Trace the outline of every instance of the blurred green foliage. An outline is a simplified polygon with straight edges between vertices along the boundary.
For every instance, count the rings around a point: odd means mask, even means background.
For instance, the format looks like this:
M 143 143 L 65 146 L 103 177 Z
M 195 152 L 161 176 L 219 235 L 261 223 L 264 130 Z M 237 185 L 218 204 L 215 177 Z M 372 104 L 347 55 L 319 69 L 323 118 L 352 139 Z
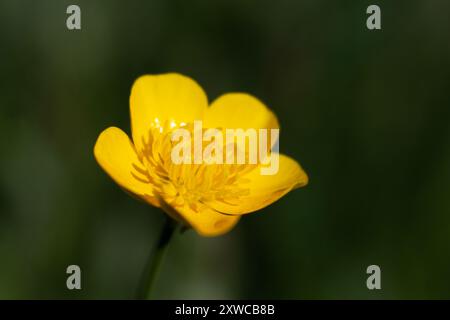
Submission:
M 366 8 L 372 1 L 332 1 L 316 0 L 294 1 L 195 0 L 107 1 L 0 1 L 0 298 L 133 298 L 143 265 L 154 245 L 163 221 L 163 213 L 125 195 L 95 163 L 92 150 L 97 136 L 105 128 L 113 124 L 129 132 L 128 98 L 132 81 L 143 73 L 181 72 L 196 79 L 212 99 L 225 92 L 247 91 L 264 100 L 277 114 L 282 125 L 280 149 L 300 161 L 310 176 L 310 185 L 288 195 L 272 206 L 245 217 L 231 233 L 215 239 L 201 238 L 191 231 L 176 237 L 171 247 L 157 289 L 159 298 L 319 298 L 336 299 L 359 298 L 450 298 L 450 40 L 449 1 L 375 1 L 382 9 L 382 31 L 369 31 L 366 27 Z M 65 24 L 67 5 L 76 3 L 82 8 L 82 31 L 68 31 Z M 65 286 L 67 265 L 78 264 L 82 270 L 82 291 L 68 291 Z M 366 267 L 374 263 L 382 269 L 382 291 L 366 290 Z

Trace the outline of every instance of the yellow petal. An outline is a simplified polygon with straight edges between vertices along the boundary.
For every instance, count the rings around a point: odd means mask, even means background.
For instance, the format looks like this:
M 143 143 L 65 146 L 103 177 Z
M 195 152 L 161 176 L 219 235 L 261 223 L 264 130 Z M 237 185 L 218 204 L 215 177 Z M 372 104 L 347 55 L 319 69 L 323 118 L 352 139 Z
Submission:
M 216 210 L 223 213 L 241 215 L 259 210 L 271 204 L 279 199 L 293 189 L 304 186 L 308 183 L 308 177 L 299 164 L 293 159 L 283 154 L 279 154 L 279 168 L 277 173 L 273 175 L 261 175 L 261 165 L 257 167 L 240 179 L 239 183 L 239 187 L 244 188 L 248 188 L 248 194 L 244 196 L 240 196 L 234 203 L 227 203 L 216 201 L 206 203 Z
M 152 187 L 147 178 L 145 169 L 139 160 L 135 151 L 133 144 L 126 134 L 121 129 L 114 127 L 110 127 L 103 131 L 98 138 L 94 148 L 94 154 L 96 159 L 99 164 L 112 179 L 123 188 L 145 200 L 155 206 L 159 206 L 153 194 Z
M 138 152 L 141 152 L 143 145 L 143 141 L 147 141 L 150 127 L 153 125 L 158 125 L 162 126 L 169 125 L 173 122 L 177 124 L 191 122 L 195 120 L 202 120 L 204 112 L 208 104 L 206 95 L 201 87 L 191 78 L 175 73 L 157 75 L 145 75 L 138 78 L 133 85 L 130 97 L 130 109 L 133 140 Z
M 248 94 L 242 93 L 228 93 L 230 94 L 225 94 L 216 99 L 206 111 L 205 114 L 203 126 L 209 128 L 222 128 L 237 129 L 235 128 L 247 129 L 251 128 L 258 129 L 262 128 L 269 129 L 278 129 L 279 125 L 278 121 L 274 113 L 270 110 L 258 99 Z
M 228 232 L 236 225 L 240 218 L 240 216 L 234 215 L 227 215 L 219 213 L 208 207 L 200 204 L 198 211 L 194 210 L 189 205 L 180 206 L 173 208 L 162 199 L 160 199 L 162 209 L 171 217 L 193 228 L 200 236 L 211 237 L 222 235 Z

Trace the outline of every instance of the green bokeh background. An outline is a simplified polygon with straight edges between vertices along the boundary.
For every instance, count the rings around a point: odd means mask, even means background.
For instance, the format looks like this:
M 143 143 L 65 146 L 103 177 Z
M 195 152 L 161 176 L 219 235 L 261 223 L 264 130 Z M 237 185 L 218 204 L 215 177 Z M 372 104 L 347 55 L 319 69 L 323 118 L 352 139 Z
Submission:
M 92 150 L 99 132 L 113 124 L 129 132 L 128 98 L 132 82 L 141 74 L 175 71 L 191 76 L 201 84 L 211 100 L 225 92 L 246 91 L 260 98 L 277 113 L 281 124 L 280 150 L 299 160 L 311 178 L 308 187 L 294 191 L 264 210 L 244 217 L 231 233 L 214 239 L 200 238 L 192 230 L 174 238 L 156 289 L 158 298 L 220 298 L 371 299 L 450 298 L 450 1 L 408 1 L 246 1 L 242 0 L 194 1 L 27 1 L 1 0 L 0 9 L 0 298 L 77 299 L 106 298 L 133 298 L 145 262 L 154 245 L 163 222 L 163 213 L 129 197 L 96 165 Z M 77 263 L 82 268 L 82 291 L 66 290 L 66 266 Z M 82 12 L 82 31 L 68 31 L 65 24 L 67 5 L 78 4 Z M 366 27 L 366 7 L 377 3 L 382 9 L 382 31 L 369 31 Z M 366 287 L 366 268 L 375 263 L 382 269 L 382 291 L 369 291 Z

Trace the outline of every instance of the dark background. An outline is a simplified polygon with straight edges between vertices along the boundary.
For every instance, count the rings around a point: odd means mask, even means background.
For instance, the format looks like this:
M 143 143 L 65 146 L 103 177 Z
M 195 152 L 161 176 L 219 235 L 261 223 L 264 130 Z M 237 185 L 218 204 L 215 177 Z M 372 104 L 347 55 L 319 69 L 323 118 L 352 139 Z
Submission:
M 129 131 L 128 97 L 133 80 L 144 73 L 178 72 L 191 76 L 201 84 L 211 100 L 225 92 L 246 91 L 260 98 L 277 113 L 282 127 L 280 149 L 300 161 L 311 179 L 307 187 L 294 191 L 266 209 L 244 217 L 233 231 L 217 239 L 200 238 L 192 230 L 174 239 L 156 289 L 158 298 L 282 298 L 371 299 L 450 298 L 450 1 L 398 1 L 247 1 L 239 0 L 199 1 L 25 1 L 1 0 L 0 13 L 0 298 L 133 298 L 144 263 L 154 245 L 163 222 L 163 212 L 130 198 L 104 174 L 93 158 L 93 147 L 99 133 L 111 124 Z M 72 3 L 82 7 L 82 31 L 69 31 L 66 27 L 66 7 Z M 369 291 L 366 287 L 366 268 L 373 263 L 382 267 L 382 291 Z M 76 264 L 82 268 L 82 291 L 66 290 L 66 266 Z M 382 12 L 382 31 L 369 31 L 366 27 L 366 7 L 378 3 Z

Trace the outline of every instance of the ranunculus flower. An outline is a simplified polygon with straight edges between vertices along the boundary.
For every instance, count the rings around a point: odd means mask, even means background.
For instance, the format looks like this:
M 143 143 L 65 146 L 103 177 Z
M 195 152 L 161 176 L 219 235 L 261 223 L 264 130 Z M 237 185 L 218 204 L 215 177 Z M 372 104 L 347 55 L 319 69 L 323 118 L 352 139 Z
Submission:
M 171 160 L 171 152 L 175 143 L 170 139 L 173 130 L 180 127 L 191 128 L 194 121 L 201 120 L 204 128 L 278 129 L 279 125 L 276 116 L 261 101 L 250 95 L 242 93 L 230 93 L 221 96 L 209 105 L 206 95 L 200 86 L 190 78 L 179 74 L 171 73 L 159 75 L 144 75 L 136 80 L 131 90 L 130 105 L 132 140 L 118 127 L 110 127 L 103 131 L 98 138 L 94 150 L 95 157 L 100 165 L 119 186 L 154 206 L 161 208 L 169 215 L 186 226 L 195 229 L 201 236 L 217 236 L 227 232 L 236 225 L 242 215 L 259 210 L 271 204 L 293 189 L 307 184 L 309 178 L 296 161 L 285 155 L 279 153 L 279 169 L 275 175 L 262 175 L 259 169 L 264 164 L 174 164 Z

